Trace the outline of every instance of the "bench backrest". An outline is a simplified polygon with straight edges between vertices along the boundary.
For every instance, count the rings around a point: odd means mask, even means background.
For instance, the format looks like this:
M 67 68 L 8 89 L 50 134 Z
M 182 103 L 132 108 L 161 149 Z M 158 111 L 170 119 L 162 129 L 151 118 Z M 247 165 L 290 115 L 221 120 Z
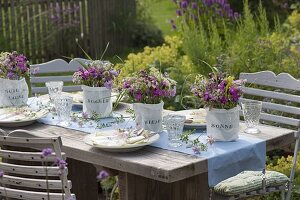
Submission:
M 46 93 L 48 92 L 47 88 L 44 84 L 48 81 L 62 81 L 64 82 L 63 91 L 68 92 L 72 92 L 81 91 L 81 86 L 79 85 L 73 85 L 69 84 L 67 85 L 64 83 L 73 83 L 72 82 L 72 78 L 73 72 L 75 72 L 81 66 L 80 62 L 86 64 L 90 62 L 91 61 L 86 59 L 80 58 L 73 58 L 69 63 L 62 59 L 56 59 L 45 63 L 35 64 L 30 66 L 31 70 L 38 72 L 35 74 L 31 75 L 30 79 L 31 87 L 31 92 L 34 96 L 34 94 Z M 54 74 L 59 74 L 61 73 L 63 75 L 50 75 L 52 74 L 56 73 Z
M 246 79 L 246 85 L 243 89 L 245 94 L 244 96 L 253 97 L 259 98 L 262 102 L 263 111 L 261 114 L 261 120 L 266 121 L 274 122 L 280 125 L 282 124 L 291 126 L 295 127 L 299 129 L 300 125 L 300 107 L 298 107 L 300 104 L 300 81 L 296 79 L 288 73 L 282 73 L 277 75 L 270 71 L 261 71 L 263 72 L 251 73 L 241 73 L 239 79 Z

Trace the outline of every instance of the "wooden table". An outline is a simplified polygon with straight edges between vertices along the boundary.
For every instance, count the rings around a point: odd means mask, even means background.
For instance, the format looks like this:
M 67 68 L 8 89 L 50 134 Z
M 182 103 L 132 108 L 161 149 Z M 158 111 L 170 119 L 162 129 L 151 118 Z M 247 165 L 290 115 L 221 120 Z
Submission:
M 103 166 L 118 171 L 121 196 L 121 199 L 128 200 L 182 200 L 187 199 L 194 200 L 198 199 L 205 200 L 209 199 L 209 194 L 207 172 L 207 159 L 195 156 L 161 149 L 149 146 L 135 152 L 127 153 L 110 153 L 102 151 L 85 144 L 82 140 L 86 133 L 49 125 L 36 123 L 23 129 L 35 132 L 39 136 L 61 136 L 63 143 L 63 151 L 67 153 L 70 177 L 73 183 L 73 188 L 78 200 L 97 200 L 97 196 L 98 186 L 96 180 L 96 166 Z M 261 134 L 253 136 L 266 140 L 267 148 L 268 151 L 285 146 L 294 142 L 293 131 L 281 128 L 260 125 Z

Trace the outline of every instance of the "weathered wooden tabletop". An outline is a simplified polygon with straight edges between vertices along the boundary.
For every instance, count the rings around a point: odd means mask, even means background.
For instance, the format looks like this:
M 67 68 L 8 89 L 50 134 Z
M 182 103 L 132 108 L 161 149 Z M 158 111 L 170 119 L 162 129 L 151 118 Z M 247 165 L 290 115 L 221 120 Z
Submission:
M 83 139 L 87 133 L 38 123 L 31 125 L 22 129 L 33 131 L 39 136 L 45 137 L 61 136 L 63 144 L 63 150 L 67 155 L 69 157 L 81 161 L 102 166 L 124 172 L 141 176 L 166 183 L 170 183 L 185 179 L 199 174 L 207 172 L 207 159 L 196 156 L 165 150 L 149 146 L 134 152 L 126 153 L 112 153 L 106 152 L 88 145 L 83 142 Z M 249 135 L 246 136 L 257 137 L 266 140 L 268 151 L 293 143 L 294 139 L 292 130 L 275 127 L 260 125 L 259 127 L 261 133 L 253 136 Z

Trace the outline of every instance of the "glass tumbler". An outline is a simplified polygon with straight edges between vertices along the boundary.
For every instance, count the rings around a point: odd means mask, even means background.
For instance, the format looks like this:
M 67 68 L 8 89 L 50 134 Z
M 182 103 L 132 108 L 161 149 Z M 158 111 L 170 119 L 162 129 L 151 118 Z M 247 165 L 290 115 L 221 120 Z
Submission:
M 53 81 L 49 82 L 45 82 L 47 83 L 45 84 L 48 89 L 48 90 L 50 101 L 52 104 L 54 101 L 55 96 L 57 96 L 61 95 L 63 86 L 63 82 L 61 81 Z
M 66 126 L 70 126 L 70 119 L 72 106 L 73 102 L 73 98 L 69 96 L 56 96 L 54 100 L 54 104 L 57 115 L 59 120 L 58 125 Z
M 165 127 L 168 133 L 168 138 L 169 146 L 174 147 L 178 147 L 182 145 L 182 144 L 180 140 L 180 135 L 183 131 L 184 123 L 186 119 L 186 117 L 181 115 L 172 114 L 165 116 L 164 119 L 163 119 Z
M 243 101 L 242 103 L 241 101 L 242 109 L 243 113 L 245 122 L 247 127 L 244 132 L 247 133 L 251 134 L 255 134 L 260 133 L 260 131 L 256 126 L 258 125 L 260 117 L 260 115 L 262 107 L 262 102 L 258 101 Z

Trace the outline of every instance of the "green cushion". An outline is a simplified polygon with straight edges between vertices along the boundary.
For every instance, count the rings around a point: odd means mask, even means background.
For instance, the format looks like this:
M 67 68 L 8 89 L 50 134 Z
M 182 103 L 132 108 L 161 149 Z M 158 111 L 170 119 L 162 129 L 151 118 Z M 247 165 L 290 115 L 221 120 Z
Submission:
M 262 172 L 256 171 L 244 171 L 235 176 L 229 178 L 217 184 L 214 188 L 215 192 L 226 196 L 230 196 L 257 190 L 262 188 L 262 184 L 263 176 Z M 281 173 L 273 171 L 266 171 L 266 187 L 283 185 L 289 181 L 289 178 L 285 175 Z

